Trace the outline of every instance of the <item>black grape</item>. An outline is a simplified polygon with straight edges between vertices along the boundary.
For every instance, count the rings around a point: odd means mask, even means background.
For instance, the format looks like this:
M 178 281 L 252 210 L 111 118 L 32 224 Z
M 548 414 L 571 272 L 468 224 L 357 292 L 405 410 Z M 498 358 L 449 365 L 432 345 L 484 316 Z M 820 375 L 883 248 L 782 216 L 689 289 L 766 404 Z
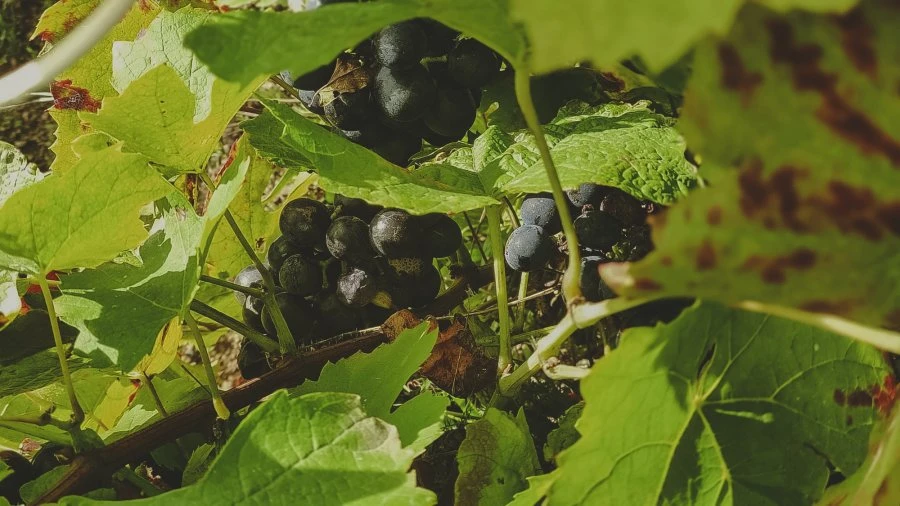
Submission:
M 260 288 L 262 285 L 262 275 L 256 267 L 255 265 L 250 265 L 241 270 L 235 276 L 233 282 L 238 285 L 249 288 Z M 243 304 L 247 296 L 245 293 L 234 290 L 233 292 L 240 305 Z
M 245 324 L 252 329 L 261 332 L 266 332 L 262 322 L 261 315 L 264 305 L 264 300 L 257 298 L 248 296 L 245 300 L 242 306 L 242 318 Z
M 603 199 L 599 206 L 599 210 L 611 215 L 624 224 L 629 225 L 635 225 L 643 223 L 645 221 L 647 213 L 641 201 L 624 192 L 616 188 L 610 188 L 606 195 Z
M 285 236 L 281 236 L 273 241 L 268 250 L 267 255 L 267 261 L 277 281 L 279 271 L 286 258 L 301 253 L 301 250 L 295 245 Z
M 601 211 L 588 209 L 574 220 L 575 231 L 580 243 L 586 247 L 598 250 L 605 251 L 621 239 L 622 223 L 610 215 Z
M 561 221 L 552 195 L 548 193 L 543 193 L 529 196 L 524 199 L 521 205 L 520 210 L 521 219 L 524 224 L 536 225 L 544 229 L 545 233 L 552 235 L 561 231 Z
M 371 243 L 378 253 L 387 257 L 392 258 L 416 256 L 419 251 L 419 245 L 423 237 L 423 233 L 418 220 L 405 211 L 397 209 L 385 209 L 377 214 L 370 223 L 369 230 Z
M 452 49 L 459 32 L 437 21 L 427 18 L 421 18 L 417 20 L 421 25 L 427 37 L 427 46 L 426 55 L 435 57 L 445 55 Z
M 303 248 L 310 248 L 322 242 L 330 222 L 330 214 L 326 206 L 321 202 L 306 198 L 299 198 L 289 202 L 284 206 L 279 219 L 279 227 L 284 237 L 298 247 Z
M 460 84 L 469 88 L 479 88 L 489 83 L 499 72 L 501 63 L 495 52 L 475 39 L 463 39 L 458 41 L 448 56 L 448 66 L 451 76 Z
M 302 296 L 312 295 L 317 293 L 323 288 L 323 277 L 321 268 L 318 263 L 307 259 L 303 255 L 297 254 L 287 258 L 279 271 L 279 277 L 280 285 L 289 293 Z
M 383 209 L 381 206 L 373 205 L 368 203 L 363 199 L 347 197 L 342 195 L 335 195 L 334 200 L 335 208 L 339 210 L 341 216 L 352 216 L 360 219 L 367 223 L 379 212 Z
M 374 97 L 375 101 L 387 120 L 395 122 L 410 122 L 422 117 L 434 103 L 436 98 L 436 87 L 432 78 L 426 69 L 418 63 L 408 68 L 396 69 L 385 67 L 380 68 L 375 76 Z
M 437 98 L 434 105 L 428 110 L 424 116 L 425 125 L 433 132 L 456 140 L 460 139 L 467 132 L 474 122 L 476 113 L 476 106 L 468 89 L 455 86 L 440 85 L 437 90 Z
M 597 302 L 615 297 L 615 294 L 600 277 L 599 272 L 599 267 L 605 259 L 599 256 L 586 256 L 582 257 L 580 286 L 583 294 L 586 299 L 591 302 Z
M 355 130 L 361 128 L 366 125 L 373 112 L 371 105 L 371 95 L 368 89 L 364 89 L 351 93 L 341 93 L 332 101 L 323 107 L 325 118 L 333 125 L 343 130 Z
M 320 324 L 323 335 L 328 337 L 354 330 L 360 327 L 362 323 L 363 315 L 357 310 L 342 303 L 336 293 L 330 293 L 321 300 L 318 305 L 318 312 L 320 320 Z
M 237 364 L 242 377 L 246 380 L 257 378 L 272 370 L 265 352 L 256 344 L 251 341 L 245 340 L 242 345 L 237 358 Z
M 507 241 L 505 248 L 505 258 L 508 265 L 513 269 L 519 271 L 530 271 L 538 269 L 545 265 L 553 253 L 553 241 L 543 228 L 536 225 L 525 224 L 513 231 Z
M 349 271 L 343 274 L 337 281 L 336 294 L 339 300 L 344 304 L 351 307 L 362 307 L 372 301 L 378 291 L 378 277 L 376 273 L 371 270 L 356 267 L 352 267 Z
M 389 67 L 405 67 L 415 64 L 425 56 L 428 41 L 421 24 L 414 20 L 411 20 L 388 26 L 376 34 L 373 41 L 375 59 L 382 65 Z
M 333 221 L 327 232 L 326 243 L 328 250 L 334 258 L 353 263 L 358 263 L 372 258 L 376 255 L 369 240 L 369 226 L 362 219 L 352 216 L 343 216 Z
M 440 290 L 441 282 L 440 274 L 430 261 L 417 257 L 394 258 L 388 261 L 390 272 L 388 287 L 394 305 L 401 307 L 406 306 L 418 307 L 426 304 L 435 298 Z
M 295 79 L 293 83 L 295 88 L 306 90 L 317 90 L 327 84 L 331 77 L 335 69 L 335 60 L 308 72 Z
M 409 162 L 409 158 L 421 150 L 422 144 L 421 137 L 405 132 L 397 130 L 388 130 L 385 136 L 380 143 L 370 148 L 376 153 L 393 164 L 403 167 L 407 166 Z
M 422 217 L 425 231 L 423 242 L 425 253 L 434 258 L 448 257 L 454 254 L 462 243 L 462 234 L 460 229 L 456 222 L 451 218 L 444 214 L 434 213 L 436 214 L 427 215 Z
M 278 293 L 275 298 L 278 305 L 287 323 L 288 328 L 298 344 L 309 344 L 315 335 L 316 323 L 315 314 L 310 305 L 302 296 L 286 293 Z M 277 336 L 276 328 L 268 307 L 264 307 L 261 313 L 262 324 L 266 332 L 272 336 Z
M 603 198 L 611 188 L 591 183 L 582 183 L 578 188 L 566 191 L 568 199 L 577 209 L 587 205 L 591 205 L 598 207 Z

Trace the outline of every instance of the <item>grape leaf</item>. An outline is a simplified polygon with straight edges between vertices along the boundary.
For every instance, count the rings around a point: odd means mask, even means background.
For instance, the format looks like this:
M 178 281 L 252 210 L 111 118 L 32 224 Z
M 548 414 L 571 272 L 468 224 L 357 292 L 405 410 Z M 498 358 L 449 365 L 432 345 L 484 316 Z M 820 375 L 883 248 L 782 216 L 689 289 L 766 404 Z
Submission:
M 568 409 L 558 421 L 558 427 L 550 432 L 547 436 L 547 441 L 544 447 L 544 458 L 549 462 L 555 461 L 557 455 L 562 451 L 569 447 L 581 437 L 576 428 L 576 423 L 581 416 L 584 408 L 584 402 L 579 402 Z
M 293 398 L 283 393 L 276 393 L 260 407 L 249 414 L 231 436 L 205 475 L 193 485 L 133 503 L 138 504 L 271 504 L 273 498 L 289 498 L 293 504 L 343 505 L 396 504 L 423 505 L 436 504 L 434 493 L 415 487 L 415 477 L 408 472 L 415 453 L 402 447 L 395 428 L 378 419 L 365 414 L 358 397 L 349 394 L 315 393 Z M 89 499 L 72 496 L 59 501 L 62 505 L 97 504 Z
M 32 39 L 39 37 L 43 41 L 52 43 L 57 42 L 66 35 L 96 8 L 102 0 L 62 0 L 47 8 L 42 14 L 32 35 Z
M 668 118 L 650 111 L 647 101 L 634 104 L 607 104 L 592 106 L 577 102 L 572 102 L 560 110 L 556 118 L 544 128 L 563 188 L 573 188 L 584 182 L 592 182 L 617 187 L 638 198 L 665 204 L 672 203 L 687 193 L 696 183 L 698 177 L 696 168 L 684 158 L 685 143 Z M 498 178 L 502 191 L 535 193 L 547 190 L 548 181 L 533 136 L 525 131 L 516 136 L 516 143 L 509 146 L 500 156 L 489 162 L 485 160 L 481 162 L 484 172 Z M 502 173 L 519 173 L 509 181 L 503 182 Z M 497 154 L 495 146 L 483 152 Z
M 163 171 L 167 176 L 200 171 L 217 145 L 222 131 L 239 105 L 232 110 L 219 109 L 198 124 L 193 121 L 196 100 L 179 75 L 167 63 L 153 68 L 131 84 L 122 95 L 105 99 L 103 106 L 97 114 L 82 112 L 80 118 L 96 131 L 103 132 L 124 142 L 125 151 L 140 153 L 164 166 Z M 213 84 L 213 94 L 221 87 L 232 86 L 216 80 Z M 134 117 L 140 117 L 142 121 L 135 122 Z
M 706 162 L 703 169 L 715 187 L 699 192 L 670 210 L 653 229 L 656 251 L 621 275 L 610 265 L 603 275 L 618 292 L 631 296 L 653 292 L 699 296 L 727 301 L 755 300 L 786 305 L 809 311 L 835 314 L 872 325 L 900 330 L 900 263 L 896 262 L 900 244 L 900 149 L 895 133 L 900 131 L 900 101 L 896 101 L 896 70 L 889 70 L 900 47 L 900 38 L 893 28 L 900 19 L 899 11 L 881 2 L 869 2 L 841 18 L 798 14 L 782 17 L 762 8 L 746 8 L 732 33 L 725 39 L 708 41 L 696 49 L 695 72 L 689 86 L 681 126 L 692 145 Z M 858 32 L 867 35 L 850 46 Z
M 161 212 L 147 240 L 138 251 L 143 264 L 138 267 L 111 261 L 96 268 L 70 274 L 64 283 L 62 296 L 55 301 L 60 318 L 81 330 L 76 343 L 76 351 L 100 364 L 115 364 L 120 370 L 130 371 L 152 350 L 158 334 L 174 317 L 181 315 L 192 298 L 199 279 L 199 247 L 204 225 L 180 192 L 173 192 L 165 200 L 158 203 Z
M 743 0 L 687 0 L 660 2 L 655 0 L 638 0 L 627 2 L 611 0 L 579 0 L 567 3 L 564 9 L 555 0 L 510 0 L 510 17 L 524 25 L 530 44 L 530 70 L 544 72 L 570 66 L 575 62 L 588 60 L 597 65 L 609 65 L 634 55 L 640 56 L 654 70 L 658 71 L 676 60 L 707 33 L 726 33 L 743 4 Z M 784 11 L 795 8 L 814 9 L 820 11 L 843 11 L 856 4 L 858 0 L 764 0 L 760 2 Z
M 880 353 L 873 348 L 821 330 L 779 318 L 734 310 L 712 303 L 697 303 L 669 325 L 628 330 L 617 349 L 596 364 L 581 386 L 586 408 L 576 426 L 582 437 L 558 457 L 559 470 L 549 495 L 549 504 L 635 503 L 748 504 L 809 504 L 822 494 L 831 466 L 843 474 L 851 474 L 865 458 L 869 433 L 878 417 L 883 382 L 891 373 Z
M 54 350 L 45 350 L 25 357 L 15 362 L 0 366 L 0 397 L 5 397 L 22 392 L 39 389 L 52 383 L 62 377 L 59 365 L 59 360 Z M 86 365 L 85 360 L 69 360 L 69 370 L 78 370 Z
M 93 267 L 138 244 L 148 235 L 137 215 L 142 206 L 168 193 L 173 188 L 140 156 L 122 153 L 116 146 L 87 155 L 69 170 L 46 177 L 42 181 L 16 193 L 0 209 L 0 266 L 14 270 L 36 274 L 79 267 Z
M 241 124 L 251 143 L 260 153 L 279 165 L 290 168 L 315 167 L 320 179 L 320 185 L 328 191 L 351 197 L 362 198 L 371 203 L 389 207 L 400 207 L 419 214 L 434 212 L 456 212 L 496 204 L 497 200 L 485 194 L 477 181 L 459 179 L 440 181 L 396 166 L 370 151 L 328 131 L 298 114 L 289 107 L 275 102 L 265 101 L 267 110 L 256 118 Z M 461 181 L 473 186 L 453 186 Z M 464 172 L 447 165 L 456 174 Z
M 509 20 L 505 0 L 410 0 L 330 5 L 310 11 L 287 13 L 240 11 L 216 17 L 213 23 L 200 27 L 186 37 L 186 43 L 196 54 L 199 60 L 205 63 L 221 78 L 246 84 L 261 76 L 275 74 L 287 69 L 294 75 L 301 75 L 327 63 L 347 48 L 352 47 L 385 26 L 415 17 L 431 17 L 461 31 L 474 35 L 512 61 L 518 61 L 524 51 L 524 40 L 519 30 Z
M 466 438 L 462 443 L 457 454 L 459 473 L 455 486 L 455 499 L 457 504 L 489 506 L 507 504 L 516 493 L 526 488 L 526 477 L 541 471 L 531 434 L 522 410 L 514 417 L 494 408 L 489 408 L 485 413 L 484 417 L 466 426 Z
M 36 165 L 29 163 L 23 154 L 13 145 L 0 141 L 0 208 L 4 204 L 6 200 L 16 192 L 33 184 L 38 182 L 44 178 L 45 174 L 40 172 Z
M 6 329 L 4 328 L 17 317 L 22 307 L 22 302 L 18 292 L 17 286 L 18 274 L 17 272 L 0 269 L 0 330 Z M 0 360 L 6 358 L 0 353 Z
M 403 429 L 398 433 L 404 445 L 408 446 L 417 440 L 420 432 L 439 423 L 449 402 L 447 396 L 437 396 L 424 392 L 392 411 L 395 401 L 408 381 L 430 355 L 437 338 L 437 329 L 430 329 L 427 322 L 400 333 L 393 342 L 381 345 L 370 353 L 359 352 L 335 363 L 327 363 L 316 381 L 308 381 L 289 391 L 294 396 L 315 392 L 341 392 L 359 395 L 368 414 L 375 416 Z

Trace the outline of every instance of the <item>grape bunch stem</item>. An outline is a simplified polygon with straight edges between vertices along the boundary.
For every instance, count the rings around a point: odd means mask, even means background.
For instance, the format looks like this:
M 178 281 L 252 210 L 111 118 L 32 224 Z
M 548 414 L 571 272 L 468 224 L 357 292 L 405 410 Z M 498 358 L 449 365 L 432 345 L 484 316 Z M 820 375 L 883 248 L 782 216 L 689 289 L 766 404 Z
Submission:
M 487 214 L 494 272 L 496 294 L 498 303 L 499 327 L 498 376 L 503 374 L 512 363 L 510 337 L 510 325 L 509 306 L 505 303 L 508 299 L 505 266 L 504 247 L 502 238 L 501 223 L 501 205 L 487 207 Z
M 45 302 L 51 325 L 51 329 L 59 362 L 65 388 L 71 405 L 72 413 L 72 417 L 71 422 L 73 426 L 78 426 L 84 419 L 84 412 L 78 401 L 67 360 L 66 351 L 62 338 L 54 303 L 46 275 L 41 275 L 36 278 Z
M 219 419 L 227 420 L 230 416 L 230 412 L 222 399 L 218 386 L 215 374 L 213 370 L 210 358 L 199 327 L 196 321 L 189 311 L 185 311 L 184 319 L 193 334 L 198 351 L 200 354 L 213 402 L 213 406 Z

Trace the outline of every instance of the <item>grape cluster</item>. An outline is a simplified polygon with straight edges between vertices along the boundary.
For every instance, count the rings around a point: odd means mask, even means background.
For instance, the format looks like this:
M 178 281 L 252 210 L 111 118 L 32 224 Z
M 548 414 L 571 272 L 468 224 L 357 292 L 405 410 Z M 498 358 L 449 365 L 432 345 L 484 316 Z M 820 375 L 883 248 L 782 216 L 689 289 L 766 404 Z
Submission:
M 453 255 L 462 243 L 462 232 L 451 218 L 443 214 L 412 215 L 402 210 L 371 205 L 363 200 L 336 195 L 332 205 L 308 198 L 295 199 L 285 205 L 279 218 L 280 236 L 269 246 L 266 261 L 277 286 L 275 298 L 292 334 L 299 345 L 309 345 L 323 338 L 354 330 L 364 326 L 381 324 L 392 308 L 422 306 L 435 299 L 441 287 L 441 277 L 432 260 Z M 272 316 L 261 299 L 235 291 L 235 295 L 242 306 L 245 325 L 275 338 L 276 330 Z M 239 357 L 239 365 L 245 378 L 257 377 L 268 369 L 263 350 L 246 340 Z M 246 287 L 263 288 L 263 276 L 253 265 L 235 275 L 234 283 Z
M 461 38 L 459 33 L 433 20 L 420 18 L 388 26 L 351 50 L 341 54 L 332 62 L 296 78 L 293 84 L 307 109 L 325 118 L 334 132 L 377 153 L 394 164 L 406 166 L 411 156 L 421 150 L 423 140 L 434 146 L 441 146 L 460 139 L 467 133 L 475 118 L 476 110 L 481 98 L 481 88 L 493 79 L 501 69 L 501 61 L 498 55 L 475 39 Z
M 655 210 L 653 203 L 643 202 L 616 188 L 589 183 L 585 183 L 565 193 L 574 218 L 574 225 L 582 257 L 581 287 L 585 297 L 591 301 L 603 300 L 614 295 L 599 277 L 598 265 L 612 261 L 637 261 L 653 248 L 645 216 Z M 516 271 L 533 271 L 543 268 L 553 257 L 557 250 L 554 236 L 561 231 L 560 218 L 551 193 L 528 195 L 523 201 L 520 208 L 522 225 L 512 232 L 505 247 L 505 258 L 508 265 Z

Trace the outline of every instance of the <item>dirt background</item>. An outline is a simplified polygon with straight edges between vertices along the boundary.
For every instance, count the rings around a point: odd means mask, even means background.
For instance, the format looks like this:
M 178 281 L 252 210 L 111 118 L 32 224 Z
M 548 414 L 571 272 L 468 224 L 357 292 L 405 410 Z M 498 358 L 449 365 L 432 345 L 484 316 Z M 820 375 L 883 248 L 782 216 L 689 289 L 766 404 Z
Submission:
M 21 150 L 30 160 L 46 171 L 53 159 L 53 155 L 49 148 L 54 139 L 55 125 L 47 112 L 51 102 L 40 102 L 0 109 L 0 140 L 13 144 Z M 40 40 L 28 41 L 42 12 L 56 0 L 0 0 L 0 76 L 36 57 L 43 44 Z

